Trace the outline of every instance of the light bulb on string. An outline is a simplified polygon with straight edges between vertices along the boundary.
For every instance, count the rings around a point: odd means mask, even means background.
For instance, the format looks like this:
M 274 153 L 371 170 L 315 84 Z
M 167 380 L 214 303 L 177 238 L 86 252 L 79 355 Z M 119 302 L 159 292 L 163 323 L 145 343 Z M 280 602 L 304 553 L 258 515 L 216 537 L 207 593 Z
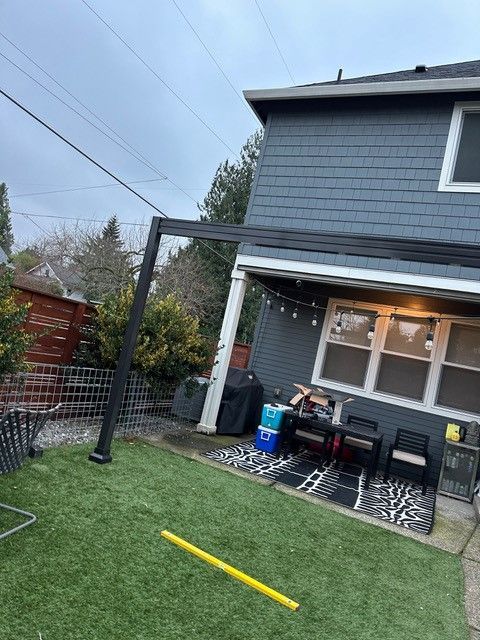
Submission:
M 269 296 L 266 301 L 266 305 L 269 307 L 271 307 L 272 303 L 271 299 L 270 298 Z
M 254 284 L 252 287 L 252 292 L 255 292 L 256 291 L 256 287 Z
M 263 298 L 261 299 L 265 299 L 266 295 L 265 291 L 263 292 L 261 297 Z
M 335 330 L 337 334 L 340 334 L 342 330 L 342 324 L 341 319 L 339 319 L 336 324 Z
M 285 302 L 283 299 L 282 304 L 280 308 L 280 312 L 284 313 L 285 311 Z
M 397 307 L 395 307 L 394 311 L 395 312 L 390 315 L 390 324 L 393 325 L 393 324 L 396 319 L 396 317 Z
M 317 318 L 316 309 L 312 320 L 312 326 L 317 326 L 318 322 Z
M 375 316 L 375 317 L 372 323 L 370 324 L 368 333 L 367 334 L 367 339 L 371 341 L 372 339 L 373 341 L 375 330 L 375 324 L 378 316 Z
M 297 306 L 296 306 L 292 315 L 293 320 L 294 319 L 297 319 L 298 315 L 298 303 L 297 301 Z
M 433 347 L 434 334 L 433 329 L 434 318 L 429 318 L 429 330 L 426 336 L 425 347 L 426 351 L 432 351 Z

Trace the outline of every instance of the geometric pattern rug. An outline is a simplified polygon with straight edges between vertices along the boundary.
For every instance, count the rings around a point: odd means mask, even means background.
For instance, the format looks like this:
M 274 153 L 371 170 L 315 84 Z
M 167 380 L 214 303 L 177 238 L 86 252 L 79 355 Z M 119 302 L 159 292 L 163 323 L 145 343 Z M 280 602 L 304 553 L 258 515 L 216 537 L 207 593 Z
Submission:
M 429 534 L 433 525 L 436 493 L 432 487 L 428 487 L 425 497 L 421 492 L 421 486 L 392 477 L 385 483 L 379 476 L 371 479 L 369 489 L 365 488 L 365 469 L 359 465 L 343 462 L 338 463 L 326 462 L 315 452 L 305 449 L 284 459 L 256 449 L 254 440 L 216 449 L 203 454 L 207 458 L 289 486 L 306 493 L 352 508 L 352 509 L 424 534 Z

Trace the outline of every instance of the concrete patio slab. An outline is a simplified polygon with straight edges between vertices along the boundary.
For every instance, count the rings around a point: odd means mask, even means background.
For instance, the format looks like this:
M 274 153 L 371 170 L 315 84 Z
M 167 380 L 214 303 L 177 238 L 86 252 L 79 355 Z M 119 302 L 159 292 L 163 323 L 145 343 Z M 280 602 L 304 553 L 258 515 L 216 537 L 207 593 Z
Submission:
M 473 630 L 480 632 L 480 563 L 474 562 L 465 558 L 462 558 L 462 562 L 465 578 L 465 605 L 468 623 Z
M 480 563 L 480 525 L 478 525 L 475 530 L 468 543 L 463 553 L 463 557 L 478 563 Z

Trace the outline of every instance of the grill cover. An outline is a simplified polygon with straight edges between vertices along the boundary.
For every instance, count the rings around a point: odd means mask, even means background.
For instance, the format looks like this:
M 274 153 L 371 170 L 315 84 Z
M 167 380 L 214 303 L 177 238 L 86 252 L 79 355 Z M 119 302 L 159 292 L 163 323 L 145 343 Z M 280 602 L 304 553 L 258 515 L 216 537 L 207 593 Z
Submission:
M 254 431 L 258 426 L 262 409 L 263 387 L 253 370 L 229 367 L 217 421 L 217 434 L 241 434 Z

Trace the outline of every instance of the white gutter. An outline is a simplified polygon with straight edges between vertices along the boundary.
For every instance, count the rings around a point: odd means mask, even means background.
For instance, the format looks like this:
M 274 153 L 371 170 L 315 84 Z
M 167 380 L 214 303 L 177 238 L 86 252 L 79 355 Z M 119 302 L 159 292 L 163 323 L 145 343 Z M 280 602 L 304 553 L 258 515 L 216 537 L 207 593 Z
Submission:
M 361 83 L 321 85 L 315 85 L 269 89 L 247 90 L 243 92 L 245 98 L 250 104 L 259 101 L 324 98 L 359 96 L 448 92 L 469 91 L 480 91 L 480 77 L 467 77 L 465 78 L 430 79 L 384 82 Z

